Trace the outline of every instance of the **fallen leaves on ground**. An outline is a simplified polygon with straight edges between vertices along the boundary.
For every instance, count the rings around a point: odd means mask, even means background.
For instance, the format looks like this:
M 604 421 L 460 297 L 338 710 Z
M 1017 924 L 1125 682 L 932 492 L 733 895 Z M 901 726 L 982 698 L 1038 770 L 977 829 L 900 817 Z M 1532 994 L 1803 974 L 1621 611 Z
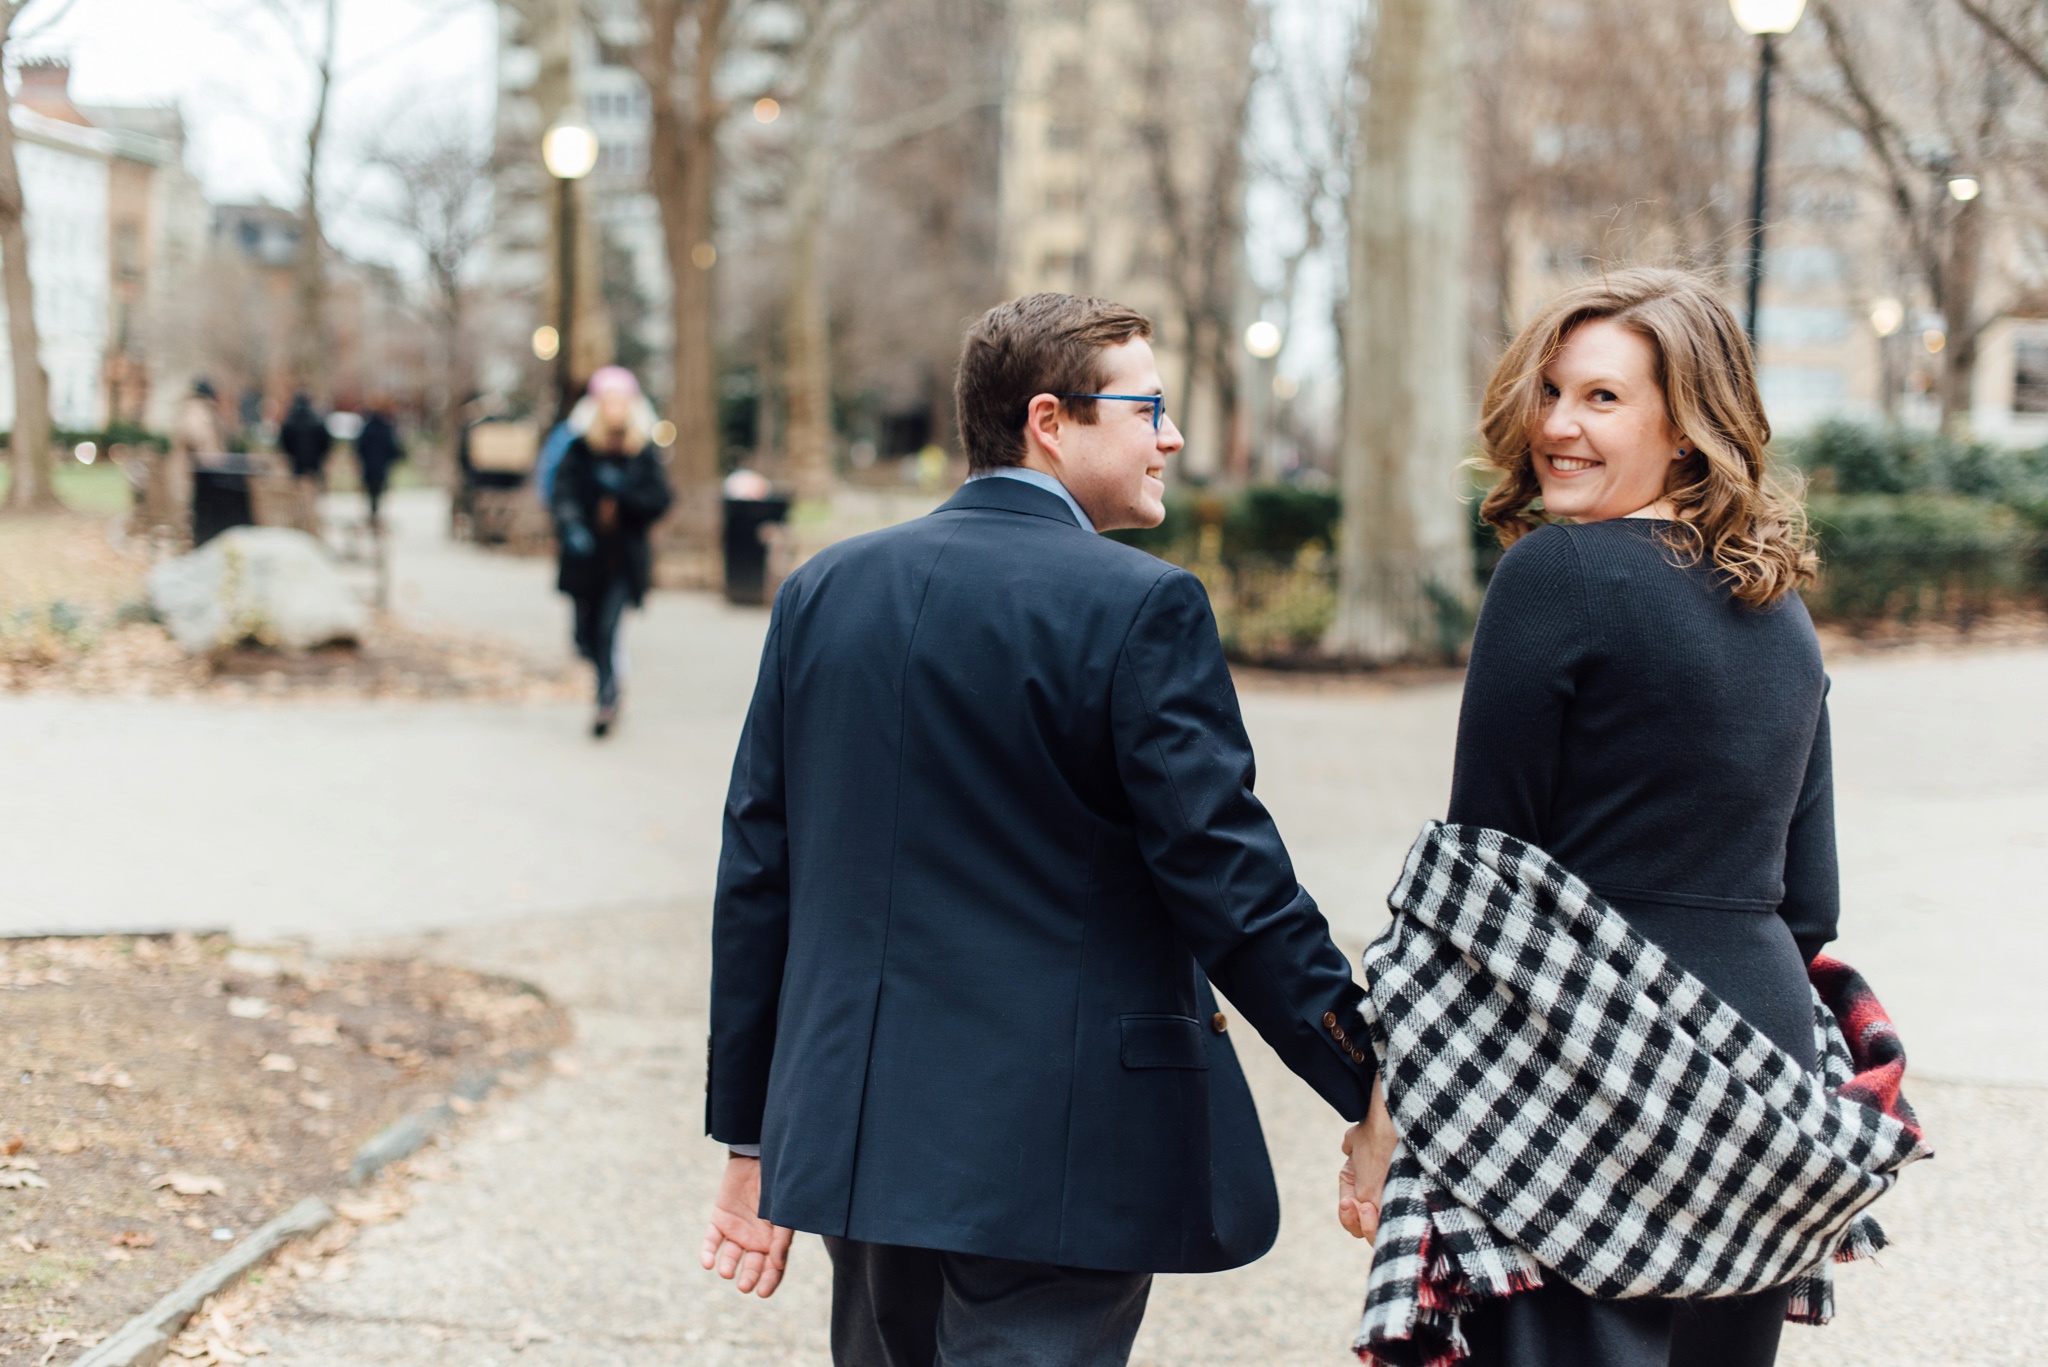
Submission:
M 297 1072 L 298 1064 L 292 1057 L 279 1053 L 271 1053 L 263 1056 L 259 1062 L 259 1066 L 263 1071 L 287 1073 Z
M 339 1017 L 293 1010 L 286 1018 L 292 1028 L 288 1041 L 293 1044 L 314 1047 L 332 1047 L 340 1043 Z
M 134 1087 L 134 1081 L 131 1075 L 109 1064 L 87 1072 L 79 1072 L 74 1075 L 76 1081 L 89 1086 L 104 1088 L 126 1089 Z
M 303 1195 L 333 1195 L 359 1144 L 399 1117 L 443 1101 L 459 1079 L 524 1061 L 527 1082 L 546 1069 L 539 1058 L 566 1033 L 563 1015 L 518 983 L 412 958 L 326 960 L 298 945 L 251 949 L 214 936 L 0 940 L 0 1014 L 7 1016 L 6 1102 L 0 1104 L 0 1364 L 29 1367 L 41 1350 L 26 1346 L 42 1329 L 110 1330 Z M 403 1213 L 412 1187 L 454 1173 L 434 1144 L 418 1163 L 393 1164 L 370 1190 L 348 1192 L 347 1213 L 374 1224 Z M 334 1244 L 314 1256 L 300 1250 L 268 1282 L 298 1288 L 350 1276 L 351 1259 Z M 168 1362 L 228 1361 L 195 1336 Z M 295 1060 L 292 1072 L 260 1065 L 271 1055 Z M 247 1357 L 244 1340 L 230 1336 L 219 1345 Z M 55 1360 L 66 1363 L 82 1352 L 73 1339 Z M 330 1226 L 344 1236 L 363 1225 L 339 1219 Z M 125 1232 L 156 1235 L 154 1245 L 118 1237 Z M 494 1009 L 492 995 L 518 1003 Z

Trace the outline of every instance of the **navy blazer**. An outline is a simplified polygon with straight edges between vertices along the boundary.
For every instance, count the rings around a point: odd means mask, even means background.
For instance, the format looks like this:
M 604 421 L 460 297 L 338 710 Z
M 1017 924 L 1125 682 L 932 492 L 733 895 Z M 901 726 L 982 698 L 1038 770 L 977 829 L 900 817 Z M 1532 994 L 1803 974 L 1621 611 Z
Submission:
M 800 568 L 779 590 L 730 786 L 716 893 L 707 1129 L 720 1142 L 762 1144 L 764 1217 L 823 1235 L 1078 1267 L 1151 1272 L 1219 1271 L 1259 1257 L 1278 1232 L 1277 1196 L 1256 1113 L 1210 982 L 1346 1120 L 1364 1116 L 1374 1069 L 1357 986 L 1253 788 L 1253 758 L 1205 592 L 1192 574 L 1079 527 L 1057 496 L 1012 479 L 973 480 L 930 517 L 830 546 Z

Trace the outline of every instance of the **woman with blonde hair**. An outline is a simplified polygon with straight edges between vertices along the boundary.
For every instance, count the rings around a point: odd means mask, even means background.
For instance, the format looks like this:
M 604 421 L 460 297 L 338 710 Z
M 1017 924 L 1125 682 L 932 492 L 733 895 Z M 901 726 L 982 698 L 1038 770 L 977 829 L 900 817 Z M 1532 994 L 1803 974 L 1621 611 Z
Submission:
M 619 699 L 619 627 L 625 608 L 642 604 L 653 574 L 649 529 L 668 509 L 673 498 L 659 455 L 650 440 L 649 411 L 633 374 L 622 367 L 606 366 L 592 376 L 588 394 L 594 405 L 588 429 L 569 443 L 549 494 L 558 537 L 558 586 L 575 604 L 574 637 L 578 652 L 595 666 L 597 707 L 592 735 L 604 738 L 616 722 Z
M 1895 1086 L 1870 1119 L 1820 1078 L 1812 976 L 1849 971 L 1818 955 L 1836 933 L 1838 901 L 1826 675 L 1798 587 L 1816 567 L 1799 504 L 1769 473 L 1769 433 L 1744 332 L 1710 285 L 1677 271 L 1629 268 L 1587 281 L 1560 296 L 1512 342 L 1486 389 L 1482 423 L 1486 460 L 1500 475 L 1481 512 L 1508 546 L 1483 602 L 1465 684 L 1447 824 L 1427 829 L 1392 900 L 1397 921 L 1366 956 L 1388 1089 L 1346 1169 L 1339 1216 L 1354 1234 L 1379 1238 L 1359 1351 L 1371 1359 L 1532 1367 L 1768 1367 L 1784 1320 L 1824 1318 L 1826 1259 L 1864 1250 L 1876 1237 L 1861 1211 L 1923 1147 Z M 1402 1174 L 1432 1192 L 1400 1212 Z M 1842 1138 L 1868 1118 L 1872 1136 Z

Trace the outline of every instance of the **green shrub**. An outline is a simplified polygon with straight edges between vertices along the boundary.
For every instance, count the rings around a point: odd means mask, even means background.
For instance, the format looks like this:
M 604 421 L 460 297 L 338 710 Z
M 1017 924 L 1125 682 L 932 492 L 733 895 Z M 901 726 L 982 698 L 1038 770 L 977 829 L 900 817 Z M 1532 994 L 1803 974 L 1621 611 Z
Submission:
M 1886 618 L 1953 620 L 1961 624 L 2041 585 L 2033 560 L 2041 539 L 2014 510 L 1988 500 L 1935 493 L 1815 495 L 1808 509 L 1821 546 L 1822 580 L 1806 595 L 1817 616 L 1864 625 Z
M 1223 556 L 1231 562 L 1256 557 L 1290 563 L 1304 546 L 1316 541 L 1326 548 L 1334 546 L 1342 509 L 1341 500 L 1335 493 L 1303 489 L 1287 485 L 1263 485 L 1250 487 L 1227 505 L 1223 521 Z
M 2048 450 L 2012 450 L 1987 443 L 1963 443 L 1937 433 L 1869 426 L 1835 419 L 1819 425 L 1787 446 L 1787 454 L 1809 477 L 1814 495 L 1941 494 L 1988 500 L 2012 506 L 2048 504 Z

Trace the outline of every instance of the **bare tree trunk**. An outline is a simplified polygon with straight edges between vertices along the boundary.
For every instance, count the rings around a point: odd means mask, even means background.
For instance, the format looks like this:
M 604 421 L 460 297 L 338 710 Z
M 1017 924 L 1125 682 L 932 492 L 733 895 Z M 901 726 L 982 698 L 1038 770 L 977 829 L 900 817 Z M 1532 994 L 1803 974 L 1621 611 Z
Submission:
M 651 95 L 651 184 L 661 213 L 665 249 L 672 281 L 673 421 L 678 429 L 670 473 L 679 493 L 678 513 L 687 541 L 708 552 L 716 527 L 718 463 L 714 320 L 711 270 L 716 258 L 711 239 L 717 132 L 725 109 L 713 86 L 731 0 L 641 0 L 649 34 L 642 55 L 642 75 Z M 690 45 L 685 49 L 684 21 L 691 20 Z
M 297 389 L 324 403 L 327 354 L 325 330 L 326 289 L 324 239 L 318 207 L 318 163 L 325 130 L 334 70 L 338 0 L 324 0 L 322 11 L 323 30 L 315 66 L 315 107 L 306 136 L 306 157 L 302 183 L 298 251 L 294 269 L 297 329 L 291 353 L 293 383 Z
M 47 511 L 60 506 L 54 490 L 47 377 L 41 363 L 25 222 L 25 202 L 5 93 L 0 90 L 0 269 L 3 273 L 14 381 L 15 413 L 10 445 L 13 462 L 12 507 Z M 0 62 L 4 60 L 9 29 L 23 4 L 0 4 Z
M 1470 217 L 1464 141 L 1465 71 L 1461 0 L 1382 0 L 1367 69 L 1369 88 L 1353 188 L 1342 482 L 1344 513 L 1338 614 L 1324 645 L 1330 652 L 1377 663 L 1435 654 L 1455 644 L 1448 629 L 1472 596 L 1469 538 L 1455 483 L 1469 424 L 1466 257 Z

